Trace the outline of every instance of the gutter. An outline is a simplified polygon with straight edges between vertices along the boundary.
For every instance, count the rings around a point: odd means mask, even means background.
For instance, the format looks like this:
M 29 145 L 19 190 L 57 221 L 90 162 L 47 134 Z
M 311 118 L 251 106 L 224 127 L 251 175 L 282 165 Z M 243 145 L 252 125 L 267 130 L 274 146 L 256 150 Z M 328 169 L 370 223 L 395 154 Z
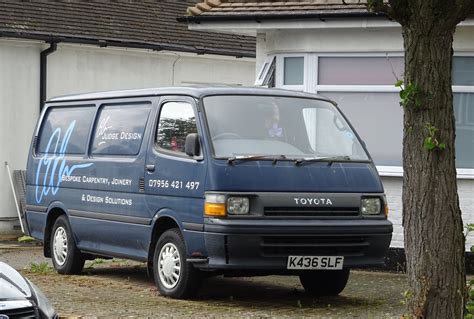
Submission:
M 216 15 L 208 15 L 188 16 L 178 17 L 177 22 L 192 22 L 197 23 L 215 21 L 213 22 L 232 21 L 255 21 L 260 22 L 264 20 L 289 20 L 312 19 L 317 19 L 324 20 L 330 18 L 358 18 L 381 17 L 386 17 L 389 19 L 384 13 L 372 12 L 365 12 L 339 13 L 308 13 L 290 14 L 286 13 L 278 14 L 238 14 Z
M 57 43 L 55 42 L 51 42 L 49 48 L 46 49 L 40 52 L 40 94 L 39 109 L 41 114 L 41 110 L 42 111 L 44 103 L 46 99 L 47 79 L 47 56 L 53 53 L 57 50 Z
M 210 48 L 201 48 L 193 46 L 184 46 L 153 43 L 143 43 L 130 41 L 119 39 L 115 40 L 105 39 L 99 39 L 80 37 L 75 37 L 71 35 L 56 35 L 37 33 L 11 32 L 6 31 L 0 31 L 0 37 L 18 38 L 43 41 L 50 43 L 57 43 L 61 42 L 66 43 L 95 45 L 101 47 L 118 47 L 125 48 L 146 49 L 156 51 L 174 51 L 192 53 L 199 54 L 197 55 L 206 54 L 232 56 L 239 58 L 255 58 L 256 56 L 254 51 L 243 50 L 241 51 L 225 50 Z

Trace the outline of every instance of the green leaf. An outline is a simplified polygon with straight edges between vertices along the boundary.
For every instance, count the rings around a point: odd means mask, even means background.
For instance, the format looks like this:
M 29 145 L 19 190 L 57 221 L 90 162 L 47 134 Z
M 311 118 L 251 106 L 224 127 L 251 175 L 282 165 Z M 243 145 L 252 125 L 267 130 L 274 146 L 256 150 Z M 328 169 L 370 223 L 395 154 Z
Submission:
M 398 80 L 397 82 L 396 80 L 395 87 L 401 87 L 403 84 L 403 80 Z
M 436 147 L 435 142 L 434 144 L 431 138 L 432 137 L 427 137 L 424 141 L 424 143 L 423 147 L 426 149 L 430 151 L 434 149 Z
M 406 99 L 408 94 L 407 91 L 403 90 L 401 90 L 399 94 L 401 99 L 404 100 Z
M 446 144 L 444 143 L 440 143 L 438 146 L 438 147 L 440 150 L 444 150 L 446 148 Z
M 466 307 L 469 313 L 474 314 L 474 304 L 470 303 L 466 306 Z
M 21 243 L 30 242 L 34 242 L 35 240 L 34 238 L 27 236 L 22 236 L 17 239 L 17 241 Z

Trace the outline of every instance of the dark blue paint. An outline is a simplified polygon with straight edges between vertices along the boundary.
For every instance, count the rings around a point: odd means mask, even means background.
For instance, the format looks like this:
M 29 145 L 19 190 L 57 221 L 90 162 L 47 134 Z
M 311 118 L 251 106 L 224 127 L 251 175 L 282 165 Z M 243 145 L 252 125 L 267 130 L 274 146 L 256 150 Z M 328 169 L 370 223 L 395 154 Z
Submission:
M 330 165 L 326 162 L 307 163 L 297 167 L 293 161 L 279 161 L 275 164 L 270 161 L 256 161 L 240 162 L 230 165 L 224 160 L 214 160 L 209 169 L 209 190 L 235 191 L 248 192 L 256 191 L 267 192 L 331 192 L 335 193 L 340 192 L 349 193 L 353 192 L 362 193 L 383 193 L 383 187 L 373 163 L 334 163 Z

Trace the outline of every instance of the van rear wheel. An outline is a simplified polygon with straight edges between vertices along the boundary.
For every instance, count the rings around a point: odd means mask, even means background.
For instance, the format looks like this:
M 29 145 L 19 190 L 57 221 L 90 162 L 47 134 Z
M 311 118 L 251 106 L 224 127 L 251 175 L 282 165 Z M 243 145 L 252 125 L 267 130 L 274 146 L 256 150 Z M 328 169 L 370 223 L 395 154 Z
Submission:
M 52 259 L 53 265 L 57 272 L 61 274 L 76 274 L 81 272 L 85 263 L 85 259 L 83 255 L 76 246 L 71 228 L 67 219 L 66 216 L 62 215 L 56 219 L 53 227 L 50 245 L 52 253 Z
M 186 251 L 184 241 L 179 230 L 174 228 L 164 232 L 160 237 L 155 248 L 153 262 L 153 272 L 156 285 L 161 295 L 173 298 L 186 298 L 194 296 L 200 285 L 202 277 L 200 271 L 194 267 L 191 263 L 186 262 Z
M 319 270 L 304 272 L 299 275 L 300 281 L 305 290 L 309 294 L 319 296 L 336 296 L 340 294 L 344 289 L 348 281 L 350 270 L 348 269 L 344 269 L 340 270 Z

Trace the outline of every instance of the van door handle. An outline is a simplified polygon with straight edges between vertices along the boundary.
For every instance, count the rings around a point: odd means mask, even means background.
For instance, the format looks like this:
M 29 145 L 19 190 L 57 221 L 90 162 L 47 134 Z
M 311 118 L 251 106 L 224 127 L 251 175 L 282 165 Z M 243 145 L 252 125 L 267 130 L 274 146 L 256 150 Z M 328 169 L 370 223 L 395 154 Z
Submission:
M 149 172 L 154 172 L 155 170 L 155 165 L 151 164 L 147 164 L 149 165 L 146 165 L 146 170 Z

